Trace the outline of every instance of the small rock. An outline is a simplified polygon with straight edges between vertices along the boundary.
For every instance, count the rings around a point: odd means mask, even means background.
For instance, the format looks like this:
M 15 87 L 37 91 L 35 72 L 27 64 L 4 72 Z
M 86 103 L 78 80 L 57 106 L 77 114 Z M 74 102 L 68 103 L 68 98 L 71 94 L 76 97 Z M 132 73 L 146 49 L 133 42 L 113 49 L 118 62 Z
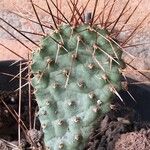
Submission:
M 30 142 L 32 139 L 32 142 L 38 143 L 41 139 L 43 135 L 43 133 L 42 132 L 35 129 L 32 129 L 28 131 L 27 134 L 29 137 L 29 143 L 32 143 Z M 31 139 L 31 140 L 30 141 L 30 139 Z

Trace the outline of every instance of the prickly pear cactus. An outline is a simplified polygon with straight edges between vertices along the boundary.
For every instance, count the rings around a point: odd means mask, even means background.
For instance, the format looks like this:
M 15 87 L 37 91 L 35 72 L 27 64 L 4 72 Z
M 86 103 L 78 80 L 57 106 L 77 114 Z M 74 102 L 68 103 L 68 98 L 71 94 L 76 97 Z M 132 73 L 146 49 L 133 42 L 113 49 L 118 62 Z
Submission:
M 121 74 L 119 70 L 122 66 L 121 55 L 122 53 L 116 41 L 109 38 L 109 34 L 105 29 L 101 29 L 97 26 L 90 27 L 90 25 L 84 25 L 86 24 L 74 27 L 67 25 L 61 25 L 58 30 L 51 34 L 46 36 L 42 41 L 41 47 L 42 48 L 33 53 L 33 58 L 32 71 L 34 75 L 32 82 L 33 86 L 36 90 L 35 92 L 36 98 L 39 108 L 39 117 L 44 133 L 44 141 L 47 149 L 54 150 L 83 150 L 83 149 L 88 138 L 99 117 L 110 110 L 110 104 L 113 97 L 121 87 L 120 78 Z

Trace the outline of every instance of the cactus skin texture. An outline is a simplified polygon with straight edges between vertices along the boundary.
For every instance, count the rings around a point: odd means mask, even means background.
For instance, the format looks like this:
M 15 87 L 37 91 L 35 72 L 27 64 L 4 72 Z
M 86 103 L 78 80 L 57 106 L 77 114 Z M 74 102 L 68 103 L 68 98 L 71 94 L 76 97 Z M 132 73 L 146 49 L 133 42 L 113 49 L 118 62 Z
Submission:
M 61 25 L 58 30 L 47 36 L 42 40 L 41 49 L 33 52 L 32 65 L 32 71 L 34 75 L 32 82 L 35 92 L 36 99 L 39 107 L 39 117 L 44 133 L 44 140 L 46 149 L 53 150 L 83 150 L 86 142 L 99 117 L 110 110 L 110 105 L 114 95 L 121 89 L 121 83 L 120 79 L 121 75 L 119 69 L 121 69 L 123 63 L 121 59 L 122 52 L 117 43 L 108 38 L 109 34 L 105 29 L 101 29 L 96 25 L 92 27 L 86 24 L 85 24 L 74 27 L 67 25 Z

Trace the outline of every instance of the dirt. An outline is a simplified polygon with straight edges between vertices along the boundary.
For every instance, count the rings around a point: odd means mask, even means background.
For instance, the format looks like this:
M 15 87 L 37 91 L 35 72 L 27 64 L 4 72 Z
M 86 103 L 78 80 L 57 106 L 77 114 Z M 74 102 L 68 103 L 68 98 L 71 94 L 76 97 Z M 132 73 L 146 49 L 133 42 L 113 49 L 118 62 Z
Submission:
M 140 132 L 133 132 L 124 134 L 123 133 L 115 144 L 115 146 L 114 150 L 128 150 L 126 149 L 131 150 L 149 150 L 150 148 L 150 130 L 146 131 L 142 129 Z
M 133 120 L 135 113 L 131 108 L 128 108 L 124 107 L 124 108 L 109 112 L 107 115 L 100 119 L 99 127 L 93 132 L 89 138 L 89 141 L 86 149 L 84 150 L 149 150 L 150 135 L 149 132 L 150 132 L 148 123 L 137 122 L 134 120 Z
M 0 91 L 0 150 L 2 149 L 6 150 L 2 147 L 6 147 L 10 149 L 8 150 L 12 150 L 12 147 L 18 146 L 18 124 L 17 117 L 14 112 L 18 113 L 19 99 L 19 92 L 9 91 Z M 38 119 L 36 115 L 37 107 L 36 100 L 35 102 L 33 94 L 32 96 L 32 101 L 31 106 L 32 104 L 31 113 L 31 121 L 30 123 L 29 116 L 29 109 L 28 92 L 27 90 L 23 90 L 22 93 L 22 99 L 21 106 L 22 104 L 21 113 L 21 146 L 25 149 L 29 148 L 32 144 L 32 147 L 41 147 L 42 143 L 42 139 L 41 141 L 43 134 L 41 130 L 40 132 L 40 124 Z M 31 122 L 31 127 L 29 126 L 30 124 Z

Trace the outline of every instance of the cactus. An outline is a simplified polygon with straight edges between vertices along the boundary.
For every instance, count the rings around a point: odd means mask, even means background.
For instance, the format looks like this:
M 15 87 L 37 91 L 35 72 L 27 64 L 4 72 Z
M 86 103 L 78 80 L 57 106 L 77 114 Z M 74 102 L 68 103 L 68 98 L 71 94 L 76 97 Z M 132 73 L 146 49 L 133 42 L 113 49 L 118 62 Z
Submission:
M 37 21 L 25 17 L 19 14 L 16 14 L 20 17 L 39 25 L 42 33 L 31 32 L 19 30 L 4 19 L 0 17 L 1 21 L 13 29 L 27 40 L 37 47 L 40 48 L 32 53 L 32 70 L 33 76 L 32 83 L 39 108 L 39 117 L 44 133 L 44 141 L 46 149 L 55 150 L 61 149 L 64 150 L 83 150 L 83 149 L 90 134 L 97 124 L 98 118 L 109 111 L 113 97 L 116 95 L 122 100 L 118 93 L 121 88 L 121 70 L 124 66 L 124 63 L 121 58 L 123 51 L 128 54 L 128 53 L 123 49 L 134 45 L 128 45 L 133 36 L 147 18 L 148 18 L 149 14 L 145 16 L 129 35 L 125 36 L 118 43 L 119 36 L 129 24 L 128 22 L 142 1 L 140 0 L 135 8 L 129 14 L 126 20 L 122 21 L 121 18 L 130 10 L 128 7 L 130 0 L 127 1 L 118 15 L 114 15 L 114 8 L 116 4 L 116 0 L 104 1 L 104 6 L 102 10 L 97 12 L 96 11 L 98 0 L 95 0 L 94 8 L 93 11 L 86 16 L 83 15 L 86 11 L 90 1 L 88 0 L 85 5 L 79 6 L 80 2 L 73 0 L 62 2 L 62 0 L 54 2 L 50 0 L 50 5 L 48 0 L 45 0 L 48 10 L 43 9 L 41 5 L 37 5 L 31 0 L 30 1 L 34 12 L 37 19 Z M 45 24 L 38 14 L 37 8 L 49 14 L 53 23 L 49 25 Z M 23 46 L 30 52 L 33 49 L 29 47 L 24 42 L 10 32 L 1 24 L 0 28 L 6 32 Z M 45 37 L 41 40 L 41 47 L 34 38 L 30 38 L 25 34 L 28 34 Z M 66 4 L 69 8 L 70 18 L 64 15 L 64 11 L 61 6 Z M 24 57 L 18 54 L 6 46 L 0 43 L 0 45 L 22 59 L 26 59 Z M 50 34 L 46 35 L 47 29 L 53 32 Z M 55 9 L 56 10 L 51 9 L 51 4 Z M 134 68 L 131 64 L 129 67 Z M 30 60 L 29 62 L 29 69 L 30 67 Z M 31 74 L 29 72 L 29 79 Z M 21 87 L 27 86 L 26 84 Z
M 121 59 L 122 52 L 116 41 L 109 39 L 109 32 L 105 29 L 101 29 L 98 25 L 90 26 L 88 23 L 74 27 L 69 25 L 61 25 L 58 30 L 47 36 L 42 40 L 41 48 L 33 53 L 33 58 L 32 71 L 34 75 L 32 82 L 33 86 L 36 90 L 35 94 L 39 108 L 39 117 L 44 133 L 44 141 L 47 149 L 54 150 L 62 149 L 67 150 L 83 150 L 86 142 L 99 117 L 109 111 L 112 98 L 114 94 L 117 94 L 117 91 L 120 90 L 121 86 L 120 78 L 121 74 L 119 70 L 122 67 L 123 63 Z

